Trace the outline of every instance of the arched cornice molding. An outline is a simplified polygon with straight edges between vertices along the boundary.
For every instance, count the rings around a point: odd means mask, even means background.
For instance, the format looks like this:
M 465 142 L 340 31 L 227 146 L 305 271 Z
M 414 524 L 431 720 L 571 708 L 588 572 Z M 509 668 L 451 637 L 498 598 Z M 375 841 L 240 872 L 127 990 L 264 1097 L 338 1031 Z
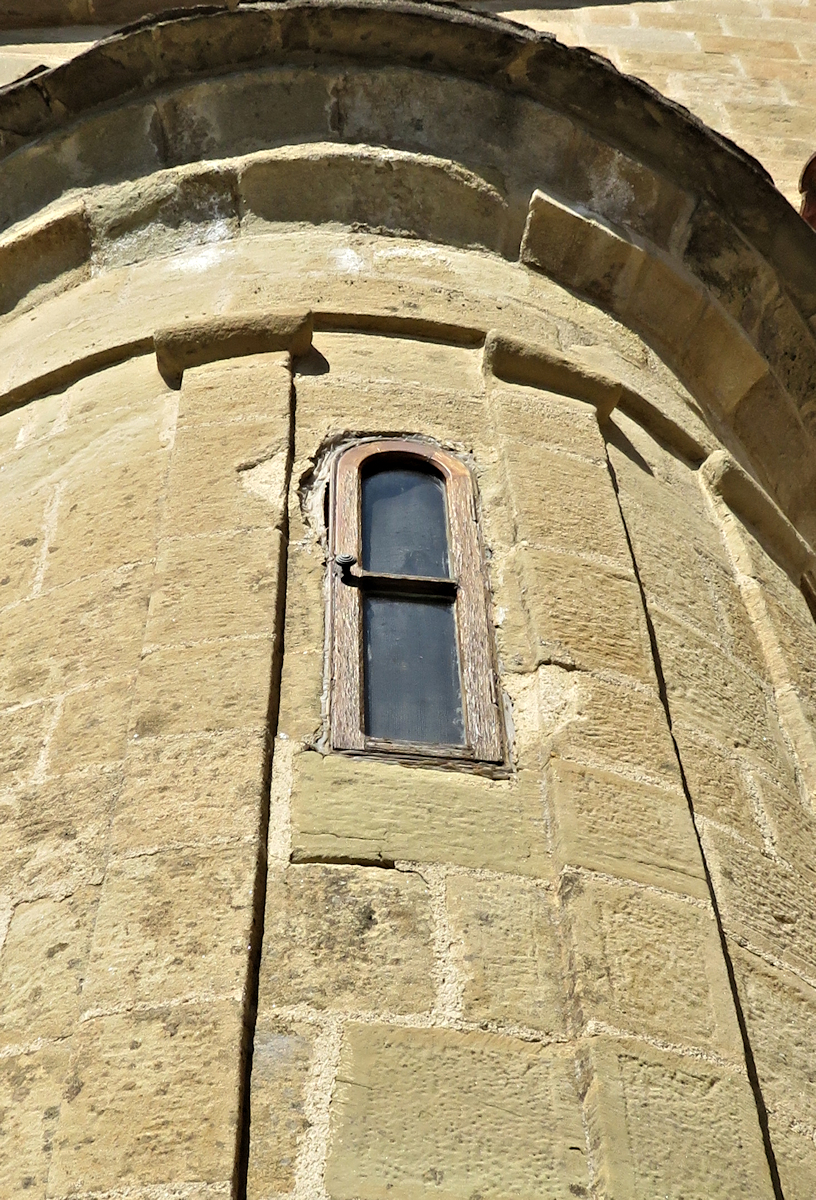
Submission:
M 9 154 L 29 140 L 57 131 L 97 108 L 194 79 L 279 64 L 379 62 L 457 76 L 533 100 L 573 120 L 609 144 L 715 205 L 768 260 L 785 269 L 789 286 L 799 285 L 810 316 L 816 311 L 816 242 L 756 160 L 642 81 L 619 73 L 609 61 L 588 50 L 563 46 L 553 37 L 504 20 L 460 10 L 448 5 L 387 0 L 286 0 L 282 3 L 244 2 L 240 6 L 210 5 L 140 21 L 57 68 L 8 88 L 0 98 L 0 157 Z
M 520 26 L 441 5 L 375 0 L 290 0 L 201 8 L 141 22 L 67 63 L 0 93 L 0 306 L 9 311 L 41 283 L 58 278 L 71 282 L 116 261 L 117 246 L 145 256 L 172 252 L 172 244 L 149 233 L 187 221 L 225 238 L 252 232 L 253 222 L 337 220 L 460 246 L 479 246 L 548 275 L 627 324 L 652 345 L 701 402 L 788 514 L 812 538 L 816 527 L 816 340 L 816 237 L 777 191 L 759 164 L 688 113 L 598 56 Z M 331 187 L 315 186 L 316 177 L 333 173 Z

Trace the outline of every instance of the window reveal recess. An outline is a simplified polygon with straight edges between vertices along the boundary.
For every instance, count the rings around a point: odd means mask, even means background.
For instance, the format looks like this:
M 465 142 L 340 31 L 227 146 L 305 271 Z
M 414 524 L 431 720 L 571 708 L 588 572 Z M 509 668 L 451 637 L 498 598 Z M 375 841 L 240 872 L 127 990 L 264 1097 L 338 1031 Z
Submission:
M 469 471 L 456 457 L 417 441 L 385 439 L 353 446 L 336 459 L 332 481 L 330 543 L 333 566 L 331 581 L 331 735 L 334 749 L 383 752 L 497 763 L 504 756 L 473 483 Z

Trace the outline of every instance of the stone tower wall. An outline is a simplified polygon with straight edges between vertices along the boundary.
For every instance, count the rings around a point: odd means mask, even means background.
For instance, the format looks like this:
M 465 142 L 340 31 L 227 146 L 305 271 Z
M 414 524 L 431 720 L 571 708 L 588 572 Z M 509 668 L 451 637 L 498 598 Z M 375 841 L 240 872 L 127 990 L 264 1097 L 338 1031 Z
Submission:
M 816 1109 L 810 1067 L 816 984 L 813 944 L 816 626 L 805 596 L 814 573 L 813 236 L 747 161 L 602 67 L 487 23 L 417 7 L 294 6 L 206 16 L 132 33 L 93 59 L 6 96 L 0 261 L 2 589 L 3 911 L 0 1191 L 10 1196 L 305 1200 L 574 1194 L 609 1199 L 730 1196 L 810 1200 L 816 1178 Z M 511 755 L 500 771 L 456 772 L 326 753 L 325 487 L 332 448 L 368 434 L 423 436 L 463 457 L 477 482 Z

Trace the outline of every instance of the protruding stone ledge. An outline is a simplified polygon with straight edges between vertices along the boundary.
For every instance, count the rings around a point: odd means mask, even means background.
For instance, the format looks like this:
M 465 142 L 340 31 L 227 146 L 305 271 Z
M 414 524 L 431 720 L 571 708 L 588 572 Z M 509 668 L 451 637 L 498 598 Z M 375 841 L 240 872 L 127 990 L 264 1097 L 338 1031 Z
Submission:
M 409 317 L 388 313 L 318 310 L 313 315 L 315 331 L 349 332 L 358 330 L 398 336 L 404 338 L 418 338 L 453 345 L 476 347 L 483 345 L 486 336 L 483 328 L 444 322 L 422 317 Z
M 721 415 L 730 416 L 751 387 L 768 372 L 768 362 L 751 343 L 748 334 L 724 311 L 718 312 L 697 280 L 649 244 L 637 244 L 595 217 L 559 202 L 538 190 L 532 196 L 520 254 L 521 261 L 596 302 L 642 336 L 668 362 L 697 386 L 702 385 Z M 727 356 L 729 371 L 709 371 L 704 347 L 715 341 L 720 362 Z
M 816 385 L 816 345 L 803 319 L 757 253 L 743 241 L 740 250 L 746 273 L 754 280 L 761 321 L 749 320 L 749 309 L 722 280 L 708 288 L 688 270 L 684 260 L 664 254 L 644 239 L 633 239 L 594 216 L 537 191 L 532 197 L 521 248 L 521 261 L 595 303 L 642 337 L 661 357 L 714 420 L 735 432 L 763 481 L 806 533 L 814 528 L 814 454 L 816 423 L 813 396 Z
M 722 500 L 745 523 L 754 527 L 776 553 L 776 557 L 798 583 L 805 577 L 816 574 L 816 553 L 809 545 L 760 485 L 724 450 L 717 450 L 708 457 L 701 467 L 701 477 L 708 490 Z
M 152 351 L 155 346 L 151 335 L 123 342 L 117 342 L 86 353 L 47 372 L 33 375 L 0 396 L 0 414 L 10 411 L 28 402 L 63 389 L 96 372 Z
M 154 342 L 158 369 L 169 386 L 179 389 L 186 369 L 222 359 L 286 350 L 296 357 L 307 353 L 312 343 L 313 319 L 310 311 L 292 313 L 236 314 L 225 317 L 211 317 L 155 331 Z
M 450 160 L 374 146 L 311 142 L 151 172 L 135 182 L 107 184 L 85 190 L 81 201 L 69 204 L 57 200 L 0 236 L 0 315 L 10 311 L 45 281 L 65 289 L 95 271 L 176 253 L 196 241 L 210 243 L 253 234 L 271 224 L 305 222 L 316 225 L 332 222 L 449 245 L 483 248 L 514 258 L 521 236 L 522 216 L 511 212 L 504 196 L 484 178 Z
M 563 395 L 586 401 L 596 408 L 599 420 L 606 420 L 618 404 L 626 388 L 623 384 L 591 369 L 572 357 L 554 352 L 545 347 L 530 344 L 492 329 L 487 335 L 484 348 L 484 369 L 506 382 L 542 388 Z
M 615 409 L 620 408 L 662 441 L 678 451 L 692 463 L 700 463 L 706 458 L 706 450 L 695 438 L 642 395 L 610 376 L 592 369 L 576 357 L 557 353 L 547 348 L 530 344 L 492 329 L 486 336 L 484 350 L 484 368 L 498 378 L 510 383 L 541 388 L 588 402 L 596 408 L 599 421 L 607 421 Z
M 43 218 L 36 217 L 24 222 L 12 232 L 0 238 L 0 313 L 9 312 L 24 297 L 35 289 L 60 279 L 63 288 L 69 280 L 76 282 L 90 274 L 91 231 L 84 205 L 78 204 L 54 206 Z

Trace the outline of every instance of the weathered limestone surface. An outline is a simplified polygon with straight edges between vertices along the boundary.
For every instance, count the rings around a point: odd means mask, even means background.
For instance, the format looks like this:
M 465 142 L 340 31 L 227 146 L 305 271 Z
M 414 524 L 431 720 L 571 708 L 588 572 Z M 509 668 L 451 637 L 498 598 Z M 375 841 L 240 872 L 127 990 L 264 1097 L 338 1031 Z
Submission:
M 0 666 L 0 1193 L 40 1200 L 168 1199 L 341 1200 L 573 1195 L 618 1200 L 802 1197 L 814 1193 L 816 1116 L 811 1064 L 814 987 L 814 621 L 798 584 L 815 560 L 801 536 L 814 533 L 813 285 L 809 236 L 746 158 L 605 66 L 503 25 L 405 7 L 307 10 L 243 5 L 135 30 L 103 53 L 3 97 L 0 268 L 0 635 L 9 649 Z M 474 472 L 508 745 L 505 764 L 460 771 L 332 753 L 326 735 L 326 489 L 334 450 L 365 435 L 424 436 L 460 456 Z M 724 447 L 754 474 L 767 522 L 715 485 Z M 509 383 L 494 347 L 570 368 Z M 685 0 L 614 28 L 678 31 Z M 586 9 L 552 18 L 583 31 Z M 79 16 L 119 19 L 99 2 Z M 284 30 L 263 43 L 246 30 Z
M 0 965 L 3 1052 L 22 1124 L 2 1156 L 10 1194 L 59 1195 L 184 1182 L 225 1187 L 233 1176 L 241 1096 L 248 948 L 253 946 L 267 715 L 273 667 L 290 410 L 288 355 L 275 355 L 189 372 L 181 397 L 165 388 L 151 359 L 135 358 L 10 419 L 18 429 L 3 457 L 3 484 L 39 502 L 40 518 L 25 538 L 13 524 L 8 532 L 29 560 L 0 615 L 5 634 L 24 654 L 4 657 L 3 725 L 9 730 L 4 793 L 2 889 L 9 916 Z M 40 735 L 26 754 L 21 731 L 33 716 Z M 188 510 L 207 517 L 186 524 Z
M 471 1196 L 475 1179 L 482 1194 L 490 1198 L 506 1195 L 509 1188 L 520 1195 L 586 1195 L 586 1155 L 573 1067 L 565 1050 L 533 1043 L 517 1043 L 488 1034 L 351 1026 L 338 1070 L 335 1105 L 336 1121 L 326 1180 L 329 1195 L 343 1199 L 445 1195 L 457 1198 Z
M 726 504 L 712 495 L 683 461 L 652 444 L 624 416 L 615 418 L 627 440 L 609 448 L 656 638 L 672 725 L 734 964 L 741 1003 L 775 1143 L 780 1136 L 779 1170 L 785 1194 L 800 1195 L 810 1174 L 809 1136 L 816 1126 L 810 1108 L 809 992 L 816 974 L 810 926 L 813 909 L 812 800 L 808 784 L 814 762 L 809 686 L 801 682 L 808 668 L 813 619 L 797 586 Z
M 281 580 L 288 580 L 279 720 L 272 775 L 265 933 L 251 1079 L 249 1193 L 350 1195 L 355 1172 L 375 1196 L 383 1139 L 404 1138 L 398 1187 L 432 1189 L 441 1170 L 455 1196 L 471 1185 L 441 1109 L 421 1098 L 444 1060 L 460 1126 L 483 1152 L 485 1187 L 512 1167 L 523 1187 L 607 1187 L 620 1197 L 679 1187 L 686 1152 L 673 1134 L 678 1123 L 729 1187 L 769 1196 L 761 1136 L 698 842 L 660 695 L 640 588 L 646 591 L 678 747 L 729 937 L 782 960 L 789 975 L 811 971 L 796 776 L 776 710 L 784 662 L 807 715 L 808 682 L 795 639 L 782 644 L 769 676 L 768 650 L 696 473 L 628 417 L 615 414 L 604 435 L 590 404 L 485 376 L 479 349 L 374 332 L 316 331 L 311 352 L 295 362 L 295 429 L 288 355 L 251 356 L 187 369 L 180 393 L 167 388 L 145 355 L 3 417 L 4 477 L 32 500 L 10 527 L 17 563 L 2 620 L 28 656 L 8 660 L 5 678 L 4 880 L 11 914 L 0 967 L 5 999 L 0 1023 L 10 1058 L 33 1080 L 21 1154 L 43 1197 L 133 1187 L 229 1188 L 238 1156 L 249 968 L 257 949 L 257 896 L 270 687 L 278 651 Z M 502 679 L 512 718 L 512 771 L 496 779 L 325 755 L 323 659 L 327 450 L 345 436 L 420 432 L 468 457 L 478 483 Z M 587 355 L 591 345 L 697 438 L 701 420 L 641 345 L 599 315 L 545 283 L 551 336 Z M 761 993 L 740 964 L 737 979 L 783 1170 L 801 1181 L 808 1159 L 792 1149 L 809 1112 L 806 1086 L 783 1095 L 779 1045 Z M 422 265 L 413 296 L 465 278 L 466 262 L 356 234 L 354 283 L 331 285 L 386 304 Z M 377 1038 L 402 1038 L 393 1070 L 408 1072 L 375 1121 L 359 1109 L 354 1081 Z M 480 1083 L 533 1055 L 524 1098 L 498 1126 L 476 1130 Z M 540 1157 L 508 1151 L 546 1111 L 562 1114 Z M 713 1086 L 743 1142 L 738 1163 L 700 1099 Z M 768 557 L 769 603 L 795 611 L 798 595 Z M 525 285 L 508 266 L 504 304 L 521 306 Z M 267 295 L 302 251 L 271 260 Z M 111 484 L 101 507 L 89 498 L 109 455 Z M 226 288 L 228 259 L 220 258 L 205 287 Z M 450 320 L 453 290 L 427 306 Z M 428 1110 L 427 1151 L 411 1130 Z M 190 1127 L 175 1120 L 179 1107 L 202 1113 Z M 485 287 L 502 273 L 485 259 Z M 258 253 L 287 244 L 261 237 Z
M 656 1149 L 679 1118 L 706 1149 L 693 1193 L 702 1197 L 714 1163 L 723 1194 L 771 1195 L 771 1185 L 705 870 L 658 687 L 640 591 L 597 418 L 585 403 L 480 377 L 475 351 L 370 334 L 318 333 L 296 376 L 296 427 L 289 514 L 291 542 L 280 716 L 272 773 L 269 877 L 257 1031 L 262 1067 L 252 1079 L 249 1193 L 260 1198 L 325 1189 L 330 1197 L 491 1190 L 509 1172 L 521 1191 L 573 1186 L 576 1195 L 602 1184 L 621 1197 L 683 1187 L 683 1148 Z M 514 772 L 510 779 L 488 779 L 325 754 L 323 654 L 326 452 L 350 433 L 416 433 L 419 428 L 471 458 L 478 482 L 503 683 L 512 706 Z M 580 1119 L 590 1136 L 567 1143 L 596 1165 L 573 1177 L 556 1143 L 502 1157 L 517 1133 L 500 1123 L 469 1133 L 482 1075 L 505 1078 L 492 1055 L 529 1055 L 534 1046 L 538 1065 L 525 1073 L 525 1099 L 509 1107 L 513 1118 L 538 1109 L 538 1071 L 556 1087 L 556 1064 L 570 1060 L 579 1091 L 558 1096 L 561 1129 Z M 416 970 L 409 980 L 391 948 L 391 877 L 424 898 L 400 934 Z M 284 1061 L 272 1068 L 267 1049 L 305 1020 L 310 1031 L 295 1084 Z M 728 1100 L 722 1123 L 710 1128 L 704 1098 L 712 1086 Z M 725 1137 L 735 1120 L 752 1144 L 745 1161 Z M 475 1096 L 449 1101 L 447 1088 L 457 1090 L 463 1057 Z M 649 1118 L 638 1115 L 656 1087 L 663 1100 Z M 534 564 L 547 563 L 546 592 Z M 375 962 L 370 956 L 378 929 L 382 948 Z M 290 1111 L 285 1133 L 273 1114 Z M 609 617 L 597 606 L 608 595 Z

